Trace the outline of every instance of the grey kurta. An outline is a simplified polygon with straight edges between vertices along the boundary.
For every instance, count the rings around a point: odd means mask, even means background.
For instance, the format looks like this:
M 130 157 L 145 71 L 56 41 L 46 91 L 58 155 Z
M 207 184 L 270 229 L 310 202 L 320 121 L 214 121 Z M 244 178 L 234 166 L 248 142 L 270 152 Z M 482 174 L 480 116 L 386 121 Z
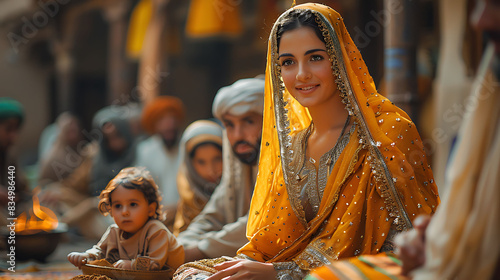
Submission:
M 102 237 L 98 244 L 85 252 L 88 253 L 96 259 L 107 259 L 109 262 L 113 263 L 119 260 L 132 260 L 132 269 L 143 270 L 156 270 L 172 268 L 174 270 L 181 265 L 184 259 L 184 249 L 176 240 L 174 236 L 165 226 L 160 220 L 152 219 L 145 224 L 141 230 L 125 240 L 123 233 L 116 224 L 111 225 Z

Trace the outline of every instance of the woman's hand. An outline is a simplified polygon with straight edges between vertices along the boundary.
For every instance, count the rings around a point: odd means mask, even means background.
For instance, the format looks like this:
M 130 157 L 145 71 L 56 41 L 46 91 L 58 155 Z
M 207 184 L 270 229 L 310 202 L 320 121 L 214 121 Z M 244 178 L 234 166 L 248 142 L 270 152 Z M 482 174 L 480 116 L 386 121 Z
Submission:
M 91 256 L 87 253 L 71 252 L 73 253 L 68 254 L 67 258 L 71 263 L 80 269 L 82 265 L 87 263 L 87 261 L 90 257 Z
M 402 262 L 402 274 L 407 276 L 411 271 L 422 266 L 425 262 L 425 232 L 428 225 L 430 221 L 430 216 L 421 215 L 415 219 L 413 224 L 414 228 L 413 230 L 403 233 L 397 236 L 395 241 L 398 246 L 396 252 Z
M 271 263 L 263 263 L 254 261 L 244 260 L 234 260 L 225 262 L 214 267 L 219 272 L 206 279 L 209 280 L 216 280 L 223 279 L 227 277 L 231 277 L 231 279 L 256 279 L 260 280 L 271 279 L 275 279 L 277 274 L 276 271 Z
M 116 262 L 115 262 L 113 266 L 116 268 L 124 269 L 128 269 L 128 270 L 132 269 L 132 264 L 131 266 L 132 261 L 128 260 L 120 260 Z

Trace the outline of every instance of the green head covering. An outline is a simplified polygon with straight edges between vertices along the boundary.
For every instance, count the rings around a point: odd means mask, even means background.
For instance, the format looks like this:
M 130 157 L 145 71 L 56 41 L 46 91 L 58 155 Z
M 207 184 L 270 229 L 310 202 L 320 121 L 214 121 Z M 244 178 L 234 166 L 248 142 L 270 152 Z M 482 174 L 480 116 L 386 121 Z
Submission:
M 20 124 L 23 122 L 24 118 L 24 109 L 21 103 L 11 98 L 5 97 L 0 97 L 0 121 L 4 120 L 8 118 L 12 118 L 14 117 L 19 119 L 20 120 Z

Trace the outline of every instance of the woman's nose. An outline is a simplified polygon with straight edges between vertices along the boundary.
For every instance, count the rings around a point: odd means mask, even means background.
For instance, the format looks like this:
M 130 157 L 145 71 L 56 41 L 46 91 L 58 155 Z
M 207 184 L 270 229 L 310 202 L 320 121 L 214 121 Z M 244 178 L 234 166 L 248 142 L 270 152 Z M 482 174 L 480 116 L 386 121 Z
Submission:
M 310 79 L 311 78 L 311 74 L 309 70 L 305 65 L 301 64 L 299 64 L 298 71 L 296 77 L 297 80 L 303 82 L 304 82 Z
M 210 168 L 210 176 L 214 179 L 212 180 L 217 180 L 220 174 L 218 173 L 220 173 L 216 165 L 214 163 Z

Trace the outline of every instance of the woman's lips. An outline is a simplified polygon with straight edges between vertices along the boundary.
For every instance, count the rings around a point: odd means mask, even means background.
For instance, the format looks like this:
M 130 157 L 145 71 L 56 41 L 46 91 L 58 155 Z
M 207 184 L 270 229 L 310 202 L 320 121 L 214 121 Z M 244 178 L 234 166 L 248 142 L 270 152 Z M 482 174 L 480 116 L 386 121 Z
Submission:
M 317 89 L 320 85 L 318 84 L 316 85 L 309 85 L 295 86 L 296 90 L 302 93 L 307 94 L 312 92 Z

